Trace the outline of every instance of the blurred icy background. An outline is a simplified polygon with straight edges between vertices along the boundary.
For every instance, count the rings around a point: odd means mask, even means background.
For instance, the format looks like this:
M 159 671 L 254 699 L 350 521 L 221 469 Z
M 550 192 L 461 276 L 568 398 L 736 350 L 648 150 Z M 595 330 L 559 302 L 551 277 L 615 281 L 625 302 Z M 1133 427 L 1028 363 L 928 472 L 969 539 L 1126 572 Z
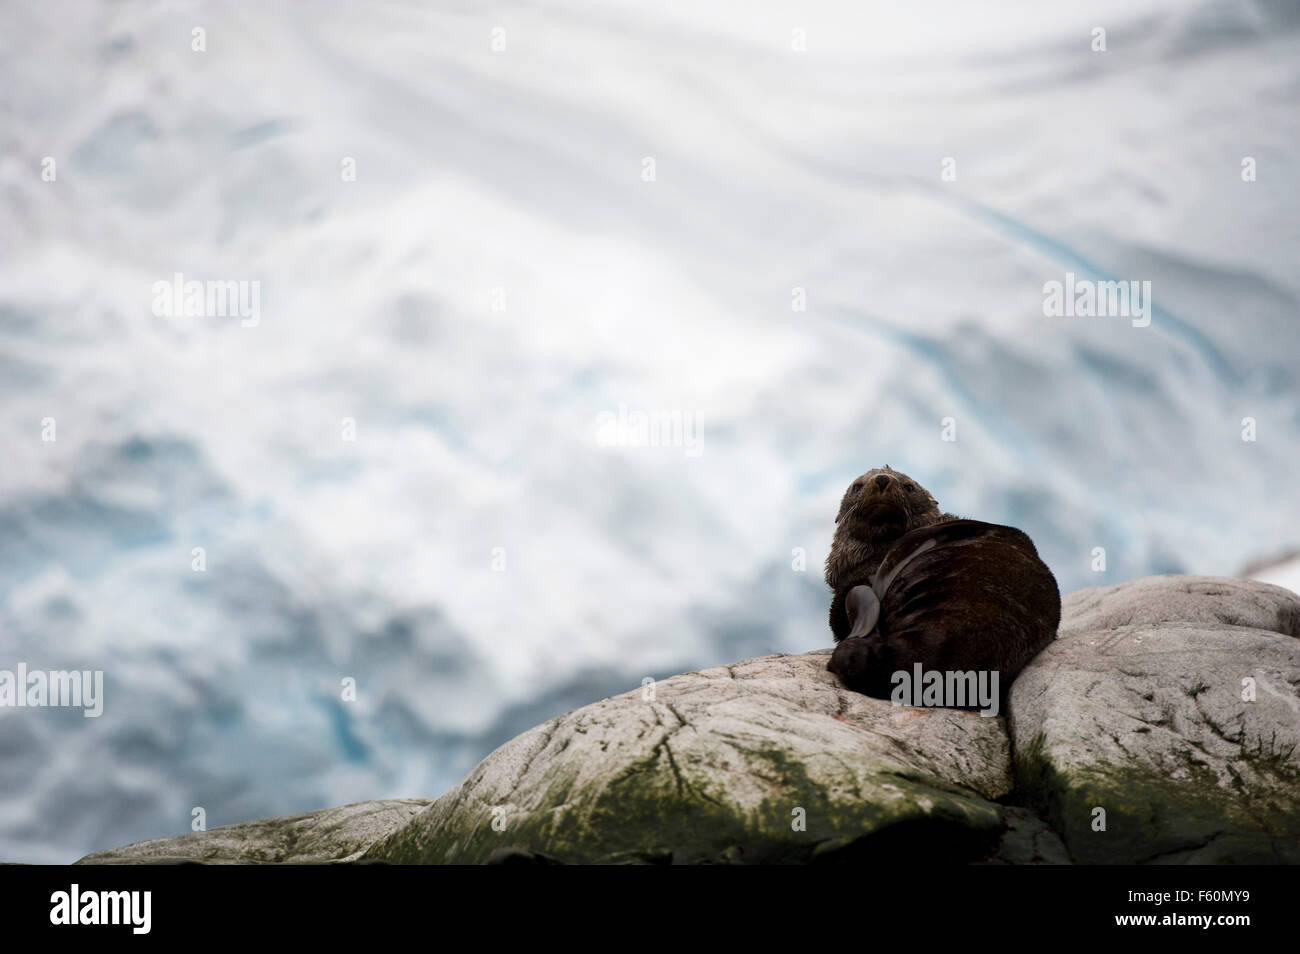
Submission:
M 840 492 L 862 470 L 886 462 L 924 481 L 948 510 L 1026 528 L 1066 589 L 1163 572 L 1226 573 L 1300 543 L 1300 329 L 1300 109 L 1300 7 L 1289 0 L 939 3 L 563 2 L 44 3 L 3 5 L 0 53 L 0 667 L 105 669 L 107 709 L 98 721 L 60 710 L 0 710 L 0 860 L 49 862 L 189 828 L 191 807 L 205 806 L 209 826 L 369 798 L 438 795 L 499 742 L 555 713 L 684 669 L 829 644 L 821 569 Z M 1153 281 L 1157 313 L 1146 330 L 1115 319 L 1044 319 L 1041 286 L 1065 273 Z M 178 270 L 189 278 L 261 281 L 262 322 L 153 316 L 151 285 Z M 704 452 L 597 447 L 595 416 L 619 406 L 698 412 Z M 358 680 L 359 701 L 338 701 L 345 676 Z M 1108 572 L 1090 571 L 1094 546 L 1107 548 Z M 191 571 L 192 547 L 207 548 L 207 573 Z M 941 158 L 957 159 L 957 182 L 940 181 Z M 1092 27 L 1106 27 L 1108 52 L 1092 52 Z M 1258 182 L 1241 181 L 1242 157 L 1256 158 Z M 1258 420 L 1258 442 L 1239 439 L 1245 416 Z M 356 158 L 357 182 L 341 181 L 341 158 Z M 952 416 L 959 440 L 940 441 L 940 419 Z M 356 443 L 340 440 L 342 418 L 357 419 Z M 57 442 L 39 439 L 44 417 L 56 418 Z M 56 158 L 57 181 L 40 180 L 43 157 Z M 794 287 L 807 289 L 807 312 L 791 311 Z M 207 52 L 191 51 L 193 27 L 206 29 Z

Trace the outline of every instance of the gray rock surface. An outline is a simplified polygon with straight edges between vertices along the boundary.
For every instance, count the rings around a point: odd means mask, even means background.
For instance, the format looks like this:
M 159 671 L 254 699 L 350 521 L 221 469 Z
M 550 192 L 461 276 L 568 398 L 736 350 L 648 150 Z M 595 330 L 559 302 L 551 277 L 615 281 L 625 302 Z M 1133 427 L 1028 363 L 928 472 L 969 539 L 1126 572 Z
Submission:
M 829 652 L 770 656 L 674 677 L 576 710 L 525 733 L 500 748 L 412 823 L 370 848 L 366 857 L 398 863 L 477 863 L 512 850 L 570 862 L 798 862 L 872 857 L 907 847 L 953 860 L 979 860 L 995 847 L 1004 827 L 1001 807 L 992 801 L 1011 790 L 1009 749 L 1002 719 L 965 711 L 906 709 L 847 691 L 826 671 Z
M 1197 623 L 1212 627 L 1221 625 L 1246 627 L 1300 637 L 1300 597 L 1284 588 L 1254 581 L 1204 576 L 1172 575 L 1147 577 L 1119 584 L 1086 588 L 1066 594 L 1062 600 L 1062 619 L 1058 632 L 1062 636 L 1073 632 L 1105 630 L 1123 626 L 1167 622 Z
M 1300 863 L 1300 638 L 1300 596 L 1263 583 L 1165 576 L 1070 593 L 1060 636 L 1016 679 L 1009 705 L 1019 796 L 1052 824 L 1076 861 L 1096 863 L 1190 862 Z
M 1300 862 L 1300 596 L 1258 582 L 1200 577 L 1155 577 L 1067 594 L 1060 635 L 1018 678 L 1009 696 L 1009 720 L 956 710 L 903 708 L 848 692 L 824 669 L 830 651 L 764 657 L 678 676 L 582 707 L 524 733 L 489 754 L 464 780 L 436 801 L 373 802 L 162 839 L 90 856 L 83 863 L 376 861 L 397 863 L 702 862 L 980 862 L 1004 864 L 1238 862 Z
M 308 813 L 237 824 L 138 843 L 86 856 L 77 864 L 160 864 L 195 862 L 207 864 L 318 863 L 353 861 L 377 839 L 402 826 L 431 803 L 424 798 L 357 803 Z

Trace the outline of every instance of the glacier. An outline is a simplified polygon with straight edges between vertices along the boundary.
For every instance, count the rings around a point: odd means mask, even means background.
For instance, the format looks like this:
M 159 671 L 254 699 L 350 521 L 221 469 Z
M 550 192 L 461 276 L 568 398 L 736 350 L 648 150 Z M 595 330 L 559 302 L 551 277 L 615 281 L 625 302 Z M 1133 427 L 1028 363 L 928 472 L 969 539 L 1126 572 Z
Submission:
M 880 9 L 849 3 L 463 3 L 162 4 L 56 2 L 5 6 L 0 51 L 0 668 L 104 670 L 104 713 L 0 709 L 0 860 L 47 863 L 187 829 L 197 806 L 210 826 L 367 799 L 439 795 L 495 746 L 548 716 L 683 670 L 830 645 L 821 569 L 842 489 L 863 470 L 886 463 L 921 478 L 947 511 L 1024 528 L 1066 590 L 1156 573 L 1226 574 L 1299 543 L 1300 184 L 1300 8 L 1285 2 L 926 3 Z M 1069 274 L 1092 281 L 1150 281 L 1152 323 L 1044 316 L 1044 286 Z M 152 287 L 174 277 L 260 283 L 260 321 L 154 313 Z M 598 421 L 623 409 L 695 414 L 701 452 L 597 440 Z

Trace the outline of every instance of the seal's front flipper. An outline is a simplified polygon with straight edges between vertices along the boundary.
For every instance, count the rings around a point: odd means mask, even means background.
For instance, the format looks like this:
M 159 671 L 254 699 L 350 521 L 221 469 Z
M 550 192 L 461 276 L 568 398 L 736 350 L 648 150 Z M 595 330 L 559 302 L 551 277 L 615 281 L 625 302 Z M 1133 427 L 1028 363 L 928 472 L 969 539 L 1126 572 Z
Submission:
M 894 670 L 892 650 L 886 638 L 875 637 L 860 639 L 846 638 L 834 649 L 826 668 L 838 677 L 846 688 L 877 698 L 889 698 L 891 690 L 891 678 Z
M 858 585 L 850 589 L 845 599 L 845 609 L 852 628 L 846 638 L 866 637 L 875 629 L 880 613 L 880 603 L 873 589 L 866 585 Z

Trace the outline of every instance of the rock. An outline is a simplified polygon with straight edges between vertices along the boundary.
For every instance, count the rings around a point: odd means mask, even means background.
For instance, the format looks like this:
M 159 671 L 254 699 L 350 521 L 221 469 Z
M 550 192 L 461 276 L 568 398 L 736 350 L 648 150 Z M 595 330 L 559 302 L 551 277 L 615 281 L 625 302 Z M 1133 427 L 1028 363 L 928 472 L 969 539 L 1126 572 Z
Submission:
M 880 859 L 905 848 L 935 861 L 978 861 L 995 848 L 1004 827 L 999 799 L 1011 790 L 1008 744 L 1002 720 L 964 711 L 907 709 L 847 691 L 825 670 L 829 650 L 805 654 L 766 656 L 739 664 L 680 675 L 576 710 L 525 733 L 488 756 L 468 777 L 400 831 L 373 845 L 365 857 L 396 863 L 478 863 L 491 860 L 590 862 L 795 862 Z
M 1128 625 L 1176 622 L 1249 627 L 1292 636 L 1300 636 L 1300 596 L 1281 587 L 1247 580 L 1198 576 L 1154 576 L 1113 585 L 1085 588 L 1066 595 L 1062 602 L 1062 619 L 1058 632 L 1060 636 L 1076 632 L 1106 630 Z
M 354 861 L 377 839 L 402 826 L 431 803 L 426 799 L 403 799 L 399 800 L 362 802 L 308 813 L 230 825 L 206 831 L 152 840 L 86 856 L 76 864 L 145 864 L 198 863 L 211 864 L 316 863 Z
M 583 707 L 525 732 L 488 755 L 464 780 L 436 801 L 373 802 L 157 840 L 89 856 L 82 863 L 215 862 L 340 862 L 542 864 L 582 862 L 676 863 L 925 861 L 1006 864 L 1300 862 L 1300 596 L 1264 583 L 1201 577 L 1155 577 L 1068 594 L 1058 638 L 1028 666 L 1010 689 L 1008 720 L 967 711 L 906 708 L 846 691 L 825 668 L 830 651 L 764 657 L 675 677 Z
M 988 861 L 993 864 L 1071 864 L 1070 857 L 1060 838 L 1045 821 L 1031 811 L 1021 807 L 1007 806 L 1004 811 L 1005 828 L 997 851 Z
M 1060 636 L 1021 675 L 1012 688 L 1009 706 L 1018 794 L 1059 832 L 1074 860 L 1086 863 L 1300 863 L 1300 638 L 1300 596 L 1267 584 L 1196 577 L 1161 577 L 1076 592 L 1067 598 Z M 1105 831 L 1093 830 L 1097 809 L 1105 812 Z M 1253 701 L 1242 697 L 1253 684 Z

